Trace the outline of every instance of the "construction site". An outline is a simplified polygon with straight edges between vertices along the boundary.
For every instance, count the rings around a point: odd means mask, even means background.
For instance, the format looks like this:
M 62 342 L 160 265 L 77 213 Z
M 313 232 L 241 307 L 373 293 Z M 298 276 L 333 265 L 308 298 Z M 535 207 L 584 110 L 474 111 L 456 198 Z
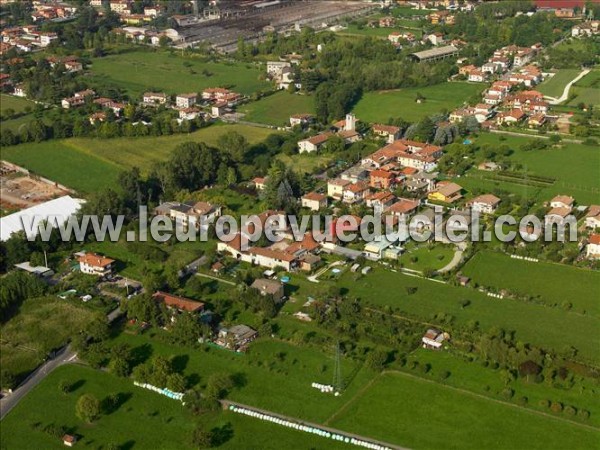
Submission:
M 27 208 L 46 201 L 72 193 L 72 191 L 65 187 L 46 179 L 33 175 L 26 170 L 12 164 L 2 161 L 0 164 L 0 192 L 2 216 L 17 211 Z
M 179 17 L 179 40 L 175 47 L 181 48 L 192 47 L 201 43 L 208 44 L 221 53 L 229 53 L 236 50 L 239 37 L 251 43 L 259 41 L 268 33 L 289 33 L 300 30 L 304 27 L 310 27 L 316 30 L 324 29 L 342 19 L 365 15 L 379 6 L 371 2 L 353 1 L 281 0 L 266 1 L 244 0 L 221 0 L 215 5 L 203 7 L 200 2 L 195 2 L 194 15 Z

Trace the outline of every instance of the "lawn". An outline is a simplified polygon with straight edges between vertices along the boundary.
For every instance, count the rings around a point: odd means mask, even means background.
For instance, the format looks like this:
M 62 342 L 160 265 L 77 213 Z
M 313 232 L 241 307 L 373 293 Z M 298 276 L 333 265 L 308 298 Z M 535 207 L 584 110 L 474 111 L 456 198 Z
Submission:
M 321 352 L 311 348 L 298 346 L 279 341 L 261 339 L 252 343 L 247 354 L 239 354 L 223 349 L 208 345 L 192 348 L 166 344 L 146 334 L 139 336 L 122 333 L 114 342 L 126 342 L 134 348 L 152 355 L 176 356 L 183 369 L 183 373 L 191 384 L 204 385 L 212 372 L 238 374 L 244 381 L 243 385 L 236 388 L 228 395 L 231 400 L 306 420 L 320 423 L 325 420 L 338 409 L 368 381 L 374 374 L 351 360 L 343 358 L 341 363 L 342 375 L 348 387 L 340 397 L 324 394 L 310 386 L 312 382 L 331 384 L 333 379 L 335 353 L 333 347 L 327 352 Z
M 402 255 L 400 260 L 405 268 L 415 270 L 421 271 L 425 269 L 432 269 L 437 270 L 443 268 L 451 261 L 454 254 L 454 246 L 450 245 L 438 244 L 431 246 L 424 244 L 415 245 L 409 244 L 406 246 L 407 252 Z
M 237 111 L 245 114 L 244 121 L 260 123 L 277 126 L 289 126 L 289 119 L 291 115 L 307 113 L 310 114 L 315 114 L 314 98 L 310 96 L 293 94 L 284 91 L 265 97 L 255 102 L 240 106 Z
M 301 154 L 297 154 L 291 155 L 279 154 L 277 158 L 300 173 L 313 173 L 318 168 L 324 168 L 331 164 L 331 163 L 334 158 L 334 154 L 312 154 L 305 153 Z
M 595 69 L 586 75 L 581 79 L 575 83 L 575 87 L 600 87 L 600 69 Z
M 596 106 L 600 105 L 600 88 L 596 87 L 581 87 L 575 86 L 570 93 L 575 93 L 575 97 L 570 101 L 568 103 L 569 106 L 576 106 L 580 103 L 583 103 L 587 105 L 592 105 Z
M 530 151 L 521 151 L 520 146 L 533 138 L 509 136 L 504 136 L 504 140 L 500 141 L 500 135 L 488 133 L 483 133 L 474 141 L 479 144 L 488 143 L 495 145 L 507 144 L 514 152 L 509 158 L 522 165 L 524 170 L 531 174 L 553 177 L 557 180 L 552 186 L 542 189 L 539 195 L 539 200 L 549 201 L 554 195 L 561 194 L 572 195 L 581 204 L 600 203 L 600 188 L 598 184 L 598 167 L 600 167 L 600 153 L 593 147 L 580 144 L 564 143 L 558 147 L 544 150 Z
M 81 436 L 77 446 L 97 448 L 132 448 L 193 449 L 191 434 L 198 422 L 203 424 L 205 429 L 231 429 L 229 436 L 219 448 L 225 449 L 248 448 L 277 449 L 283 446 L 290 449 L 313 448 L 348 448 L 325 439 L 230 412 L 210 413 L 197 418 L 190 415 L 181 403 L 133 385 L 132 381 L 81 366 L 71 365 L 58 368 L 28 395 L 2 422 L 3 429 L 11 431 L 2 433 L 1 448 L 65 448 L 61 440 L 50 436 L 41 430 L 50 423 L 66 427 L 70 432 Z M 75 403 L 83 393 L 90 393 L 102 400 L 112 393 L 118 393 L 123 400 L 115 411 L 102 414 L 98 420 L 89 426 L 75 416 Z M 61 381 L 72 384 L 76 389 L 68 394 L 60 393 L 58 386 Z
M 71 336 L 83 328 L 96 314 L 90 310 L 69 301 L 62 300 L 55 297 L 34 298 L 25 301 L 16 315 L 3 324 L 0 329 L 1 339 L 0 366 L 20 380 L 39 365 L 51 351 L 62 347 Z
M 383 376 L 359 397 L 332 422 L 332 426 L 360 433 L 368 433 L 375 438 L 393 442 L 414 449 L 454 448 L 491 449 L 524 448 L 532 449 L 565 448 L 585 449 L 595 446 L 600 437 L 600 433 L 574 424 L 541 416 L 526 410 L 454 389 L 401 373 L 390 373 Z
M 415 122 L 427 116 L 442 112 L 444 110 L 451 110 L 461 105 L 470 98 L 484 90 L 484 85 L 462 82 L 448 82 L 432 86 L 365 93 L 354 109 L 356 116 L 365 122 L 372 122 L 387 123 L 388 119 L 400 117 L 411 122 Z M 425 97 L 425 101 L 419 104 L 415 100 L 418 92 Z
M 183 57 L 174 52 L 130 50 L 126 52 L 92 60 L 90 81 L 98 85 L 116 85 L 126 90 L 131 97 L 139 97 L 147 90 L 161 90 L 171 94 L 176 93 L 199 92 L 210 87 L 227 87 L 237 92 L 247 95 L 270 88 L 270 83 L 259 78 L 265 72 L 262 67 L 244 63 L 224 62 L 208 62 L 196 57 Z
M 365 26 L 359 27 L 354 24 L 349 24 L 346 29 L 339 31 L 338 34 L 343 35 L 362 36 L 377 37 L 385 40 L 392 32 L 399 31 L 409 31 L 414 34 L 417 38 L 421 38 L 422 32 L 419 26 L 419 22 L 405 19 L 396 20 L 396 26 L 392 27 L 382 27 L 384 28 L 376 27 L 376 28 Z
M 357 284 L 349 274 L 342 275 L 339 286 L 348 289 L 352 296 L 379 308 L 389 306 L 399 313 L 427 321 L 436 321 L 434 316 L 441 313 L 452 316 L 455 323 L 465 326 L 471 321 L 478 322 L 481 330 L 488 330 L 494 327 L 515 331 L 515 340 L 536 345 L 546 349 L 562 350 L 569 346 L 579 349 L 579 358 L 599 362 L 598 347 L 600 340 L 595 331 L 600 325 L 600 319 L 589 314 L 584 315 L 574 312 L 530 302 L 508 299 L 499 300 L 490 298 L 474 289 L 447 285 L 392 272 L 382 268 L 375 268 Z M 463 300 L 469 300 L 470 304 L 463 308 Z M 409 294 L 410 288 L 416 288 L 416 292 Z
M 559 98 L 562 94 L 566 85 L 576 77 L 581 71 L 577 69 L 562 69 L 557 71 L 554 76 L 546 78 L 547 79 L 535 88 L 545 95 L 552 97 Z
M 4 114 L 6 110 L 11 109 L 16 113 L 24 112 L 27 107 L 34 109 L 35 103 L 29 100 L 22 98 L 4 94 L 0 94 L 0 111 Z
M 176 146 L 184 142 L 195 141 L 214 145 L 220 136 L 235 131 L 245 136 L 251 144 L 259 142 L 273 132 L 268 129 L 239 125 L 217 125 L 201 129 L 193 133 L 167 136 L 135 138 L 118 138 L 107 140 L 88 138 L 75 138 L 37 143 L 31 143 L 2 148 L 2 158 L 23 166 L 46 177 L 84 193 L 90 193 L 103 187 L 112 185 L 116 182 L 119 172 L 125 169 L 136 166 L 146 174 L 155 161 L 165 161 Z
M 537 300 L 550 305 L 559 306 L 564 302 L 572 303 L 574 311 L 600 317 L 600 305 L 596 297 L 589 295 L 600 283 L 600 272 L 587 270 L 563 265 L 543 262 L 535 263 L 513 259 L 506 254 L 484 251 L 476 254 L 464 267 L 462 272 L 480 285 L 500 289 L 506 289 L 519 295 L 532 296 Z

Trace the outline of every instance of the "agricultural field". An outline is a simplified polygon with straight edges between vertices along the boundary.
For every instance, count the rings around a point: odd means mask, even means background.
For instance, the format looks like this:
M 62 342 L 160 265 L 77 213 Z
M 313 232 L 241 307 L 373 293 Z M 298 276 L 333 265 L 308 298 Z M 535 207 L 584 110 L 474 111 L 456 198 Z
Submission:
M 56 426 L 63 426 L 81 438 L 78 444 L 86 447 L 111 444 L 120 448 L 192 448 L 192 432 L 198 423 L 209 429 L 222 432 L 222 441 L 219 447 L 224 449 L 249 448 L 278 449 L 284 446 L 291 449 L 312 448 L 319 449 L 332 448 L 336 449 L 347 448 L 328 440 L 230 412 L 209 413 L 198 418 L 192 416 L 181 403 L 144 389 L 134 386 L 131 380 L 113 377 L 113 375 L 77 365 L 59 367 L 27 396 L 3 421 L 3 427 L 10 429 L 11 433 L 3 433 L 0 441 L 2 448 L 39 448 L 60 449 L 64 447 L 61 439 L 55 438 L 44 432 L 43 428 L 52 423 Z M 87 392 L 102 400 L 112 393 L 119 394 L 121 401 L 113 411 L 103 413 L 97 421 L 90 425 L 83 422 L 75 416 L 75 405 L 78 398 Z M 58 386 L 62 381 L 74 386 L 73 391 L 63 395 Z
M 20 113 L 25 112 L 26 108 L 34 109 L 35 103 L 29 100 L 23 98 L 17 97 L 10 95 L 0 94 L 0 112 L 3 114 L 10 109 L 15 113 Z
M 416 88 L 407 88 L 395 90 L 365 93 L 354 109 L 357 118 L 367 122 L 387 123 L 388 119 L 398 117 L 414 122 L 431 115 L 456 108 L 472 97 L 483 91 L 485 85 L 462 82 L 449 82 L 436 85 Z M 419 104 L 415 100 L 418 92 L 425 97 L 425 101 Z
M 570 448 L 585 449 L 595 445 L 600 437 L 600 432 L 596 429 L 549 417 L 509 404 L 497 401 L 402 373 L 386 373 L 359 395 L 330 422 L 332 426 L 360 433 L 369 433 L 375 438 L 398 443 L 413 449 L 430 448 L 524 448 L 541 449 L 566 446 Z
M 293 167 L 298 173 L 313 173 L 318 168 L 323 168 L 329 165 L 335 157 L 333 154 L 312 154 L 305 153 L 301 154 L 290 155 L 280 154 L 276 157 L 287 165 Z
M 463 267 L 462 272 L 479 285 L 501 289 L 506 289 L 519 295 L 531 296 L 536 300 L 552 306 L 561 306 L 564 302 L 572 303 L 574 311 L 588 314 L 600 318 L 600 306 L 596 298 L 589 295 L 600 283 L 600 272 L 593 271 L 557 264 L 542 262 L 535 263 L 513 259 L 504 254 L 488 251 L 479 252 Z
M 126 52 L 93 59 L 92 61 L 90 82 L 100 86 L 117 86 L 125 90 L 133 98 L 140 98 L 144 91 L 155 90 L 164 91 L 171 94 L 177 93 L 200 92 L 206 88 L 213 87 L 227 87 L 246 96 L 259 91 L 267 90 L 271 87 L 270 83 L 262 79 L 265 72 L 264 67 L 242 63 L 209 62 L 193 57 L 181 57 L 176 52 L 131 50 Z
M 45 358 L 50 351 L 55 350 L 63 346 L 72 335 L 80 330 L 95 317 L 95 313 L 86 308 L 55 297 L 28 299 L 22 304 L 18 313 L 1 326 L 1 351 L 0 366 L 20 380 L 39 365 Z
M 575 93 L 575 97 L 570 101 L 568 103 L 569 106 L 576 106 L 582 103 L 589 105 L 597 106 L 600 105 L 600 87 L 580 87 L 576 86 L 572 88 L 571 93 Z
M 549 77 L 536 87 L 536 90 L 547 96 L 558 98 L 563 94 L 565 86 L 577 76 L 581 71 L 577 69 L 561 69 L 555 73 L 553 77 Z
M 420 38 L 422 36 L 422 32 L 419 26 L 419 22 L 406 19 L 400 19 L 396 21 L 396 26 L 392 27 L 382 27 L 384 28 L 376 27 L 376 28 L 365 26 L 360 27 L 355 24 L 349 24 L 346 29 L 339 31 L 338 34 L 342 35 L 375 37 L 383 39 L 386 39 L 391 33 L 396 31 L 405 32 L 409 31 L 414 34 L 416 38 Z
M 273 340 L 256 340 L 246 354 L 235 353 L 212 345 L 192 348 L 166 344 L 146 334 L 140 336 L 123 333 L 114 340 L 114 343 L 125 342 L 149 356 L 159 355 L 172 356 L 182 362 L 183 374 L 191 385 L 204 385 L 210 374 L 217 373 L 237 374 L 244 381 L 242 385 L 232 390 L 228 398 L 241 403 L 302 419 L 320 423 L 329 417 L 375 375 L 367 369 L 361 369 L 359 364 L 349 359 L 342 359 L 341 365 L 343 379 L 347 387 L 341 396 L 326 395 L 311 387 L 312 382 L 331 384 L 333 378 L 335 353 L 334 348 L 322 352 L 311 348 Z
M 282 127 L 290 126 L 289 119 L 291 115 L 298 114 L 315 114 L 314 98 L 310 96 L 294 94 L 282 91 L 263 98 L 257 101 L 240 106 L 237 111 L 246 115 L 242 120 Z
M 3 159 L 13 162 L 83 193 L 88 193 L 114 183 L 122 170 L 136 166 L 146 174 L 154 161 L 165 161 L 173 149 L 181 143 L 190 141 L 204 142 L 210 145 L 215 145 L 219 137 L 226 133 L 235 131 L 245 136 L 251 144 L 259 142 L 271 134 L 272 130 L 241 125 L 218 125 L 201 129 L 193 133 L 167 136 L 134 138 L 117 138 L 105 140 L 89 138 L 75 138 L 37 143 L 30 143 L 3 148 L 2 155 Z M 81 172 L 85 166 L 85 177 Z
M 522 164 L 524 170 L 530 174 L 548 176 L 556 179 L 555 183 L 551 186 L 541 189 L 538 200 L 548 201 L 555 195 L 560 194 L 572 195 L 581 204 L 600 203 L 600 191 L 597 184 L 598 178 L 597 168 L 600 167 L 600 154 L 592 146 L 570 143 L 562 143 L 557 147 L 544 150 L 528 151 L 521 150 L 520 146 L 528 142 L 531 138 L 510 136 L 504 136 L 505 140 L 500 141 L 500 134 L 482 133 L 474 141 L 479 144 L 487 143 L 495 145 L 507 144 L 514 152 L 509 158 L 513 161 Z
M 472 288 L 458 287 L 412 277 L 381 268 L 374 268 L 372 272 L 357 283 L 350 274 L 343 274 L 338 285 L 352 293 L 352 296 L 378 308 L 391 307 L 399 314 L 435 322 L 435 316 L 440 313 L 452 316 L 457 324 L 466 325 L 470 322 L 478 322 L 480 330 L 488 330 L 494 327 L 515 331 L 516 340 L 559 351 L 570 345 L 578 349 L 578 355 L 584 360 L 599 361 L 597 349 L 600 344 L 600 338 L 594 338 L 596 329 L 600 326 L 600 319 L 589 314 L 582 315 L 574 311 L 566 311 L 561 308 L 553 308 L 536 303 L 509 299 L 492 299 Z M 468 307 L 462 307 L 465 300 L 469 301 Z

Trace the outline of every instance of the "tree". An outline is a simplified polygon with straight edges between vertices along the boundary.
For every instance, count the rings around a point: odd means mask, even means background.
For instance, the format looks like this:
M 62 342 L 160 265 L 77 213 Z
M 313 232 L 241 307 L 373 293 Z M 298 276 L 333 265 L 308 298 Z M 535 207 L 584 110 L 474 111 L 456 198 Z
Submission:
M 234 384 L 232 379 L 230 375 L 221 373 L 213 373 L 209 378 L 207 382 L 206 392 L 206 396 L 210 398 L 217 399 L 221 399 L 225 397 Z
M 196 446 L 200 448 L 209 448 L 213 446 L 213 436 L 211 432 L 199 426 L 193 431 L 192 439 L 192 443 Z
M 376 349 L 372 351 L 367 355 L 366 364 L 369 368 L 375 371 L 379 372 L 383 370 L 388 359 L 388 353 L 383 350 Z
M 519 374 L 525 377 L 528 382 L 531 375 L 536 376 L 541 372 L 542 368 L 538 364 L 531 360 L 527 360 L 519 365 Z
M 186 380 L 181 374 L 177 373 L 172 373 L 174 374 L 169 375 L 167 379 L 166 387 L 174 392 L 181 392 L 185 391 L 186 385 Z
M 100 413 L 100 401 L 96 397 L 91 394 L 83 394 L 78 400 L 76 404 L 76 414 L 80 419 L 86 421 L 84 422 L 91 423 L 97 419 Z
M 248 142 L 245 137 L 240 134 L 236 132 L 230 132 L 219 137 L 217 142 L 217 146 L 223 151 L 228 153 L 231 157 L 234 162 L 239 163 L 243 162 L 245 157 L 246 152 L 249 146 Z
M 58 385 L 60 392 L 64 393 L 62 394 L 67 394 L 70 392 L 71 388 L 71 384 L 65 380 L 61 380 Z

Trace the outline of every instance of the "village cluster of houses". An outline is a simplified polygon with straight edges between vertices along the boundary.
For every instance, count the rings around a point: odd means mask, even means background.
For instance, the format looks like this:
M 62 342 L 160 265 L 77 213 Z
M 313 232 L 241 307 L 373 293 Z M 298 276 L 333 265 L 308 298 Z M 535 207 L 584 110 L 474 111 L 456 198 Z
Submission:
M 141 24 L 145 22 L 149 22 L 158 16 L 163 13 L 163 9 L 159 4 L 155 4 L 144 7 L 143 13 L 135 14 L 132 9 L 134 2 L 133 0 L 110 0 L 106 2 L 103 0 L 90 0 L 89 3 L 92 7 L 100 9 L 105 7 L 105 5 L 109 7 L 111 11 L 119 15 L 122 21 L 129 24 Z
M 508 46 L 496 51 L 487 63 L 478 68 L 472 65 L 464 65 L 459 68 L 459 74 L 466 76 L 469 81 L 476 82 L 483 82 L 493 77 L 497 79 L 483 94 L 482 102 L 474 106 L 461 107 L 451 112 L 448 119 L 454 123 L 462 122 L 468 117 L 475 117 L 483 128 L 493 128 L 497 126 L 520 124 L 526 122 L 528 127 L 535 128 L 542 126 L 547 122 L 550 105 L 544 98 L 543 94 L 535 90 L 516 90 L 520 87 L 530 88 L 543 81 L 543 74 L 537 65 L 528 64 L 541 48 L 540 43 L 528 48 L 522 48 L 515 46 Z
M 26 25 L 4 28 L 0 33 L 1 38 L 0 47 L 0 55 L 13 48 L 21 52 L 28 53 L 40 48 L 45 48 L 58 39 L 58 34 L 54 32 L 41 31 L 39 25 Z

